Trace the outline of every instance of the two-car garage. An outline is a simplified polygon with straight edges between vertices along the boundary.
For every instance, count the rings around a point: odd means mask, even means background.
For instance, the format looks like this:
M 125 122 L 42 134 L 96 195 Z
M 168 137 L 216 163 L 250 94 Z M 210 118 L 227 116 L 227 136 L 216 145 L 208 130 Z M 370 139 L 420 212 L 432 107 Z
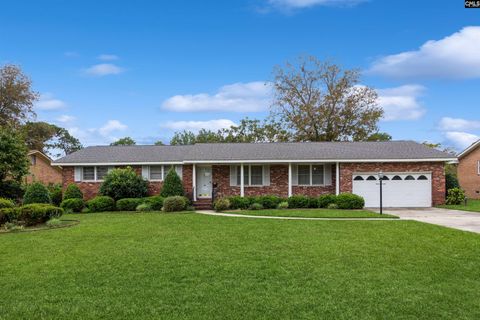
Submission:
M 424 172 L 414 172 L 392 173 L 383 173 L 382 185 L 383 203 L 383 207 L 432 207 L 432 174 Z M 365 200 L 365 207 L 380 207 L 380 179 L 377 173 L 354 173 L 352 177 L 353 183 L 353 193 L 362 196 Z

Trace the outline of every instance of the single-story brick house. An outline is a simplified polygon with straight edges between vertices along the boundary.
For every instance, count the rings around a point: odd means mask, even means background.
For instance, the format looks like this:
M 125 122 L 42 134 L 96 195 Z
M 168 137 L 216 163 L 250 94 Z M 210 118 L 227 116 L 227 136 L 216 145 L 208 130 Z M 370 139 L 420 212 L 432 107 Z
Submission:
M 465 192 L 467 197 L 473 199 L 480 199 L 480 140 L 479 140 L 460 153 L 458 156 L 458 164 L 457 173 L 459 181 L 461 187 Z
M 25 183 L 29 184 L 33 182 L 40 182 L 47 185 L 50 184 L 61 184 L 63 179 L 62 174 L 62 168 L 59 166 L 52 166 L 52 159 L 43 153 L 37 150 L 32 150 L 28 152 L 28 156 L 30 161 L 29 172 L 24 178 Z
M 236 195 L 245 196 L 273 194 L 283 197 L 298 195 L 316 196 L 329 193 L 353 192 L 364 197 L 368 207 L 378 206 L 379 196 L 378 172 L 384 172 L 384 205 L 391 207 L 427 207 L 444 203 L 445 197 L 445 181 L 444 166 L 446 162 L 457 160 L 452 155 L 433 149 L 412 141 L 390 141 L 388 142 L 318 142 L 296 143 L 237 143 L 199 144 L 184 146 L 100 146 L 88 147 L 57 160 L 54 164 L 63 166 L 63 183 L 64 187 L 70 183 L 77 183 L 83 191 L 86 198 L 91 198 L 97 194 L 103 177 L 111 168 L 129 166 L 149 181 L 150 194 L 156 194 L 161 190 L 163 178 L 170 167 L 174 166 L 183 181 L 185 190 L 194 202 L 209 202 L 212 198 Z

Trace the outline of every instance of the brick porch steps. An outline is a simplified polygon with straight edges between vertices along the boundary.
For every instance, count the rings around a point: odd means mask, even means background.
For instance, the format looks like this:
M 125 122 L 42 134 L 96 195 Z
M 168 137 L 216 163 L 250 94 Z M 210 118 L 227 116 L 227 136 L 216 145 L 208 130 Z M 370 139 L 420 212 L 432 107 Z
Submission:
M 211 199 L 197 199 L 193 204 L 196 210 L 212 210 L 213 208 Z

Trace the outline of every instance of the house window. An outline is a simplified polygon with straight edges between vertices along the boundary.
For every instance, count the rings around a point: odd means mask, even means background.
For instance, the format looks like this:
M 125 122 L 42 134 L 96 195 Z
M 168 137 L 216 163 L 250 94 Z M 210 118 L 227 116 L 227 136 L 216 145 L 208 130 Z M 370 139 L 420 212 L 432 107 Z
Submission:
M 111 167 L 105 166 L 96 166 L 98 167 L 92 166 L 86 166 L 88 167 L 83 167 L 81 172 L 82 174 L 82 181 L 102 181 L 107 174 L 111 169 Z
M 36 155 L 31 155 L 30 157 L 31 165 L 35 166 L 36 164 Z
M 150 166 L 150 173 L 149 180 L 163 180 L 162 166 Z
M 264 174 L 262 165 L 244 165 L 244 178 L 243 176 L 245 186 L 260 186 L 264 185 L 263 176 Z M 236 166 L 236 181 L 237 185 L 241 185 L 240 174 L 241 176 L 241 166 Z
M 319 165 L 314 164 L 310 165 L 298 165 L 297 171 L 298 185 L 324 185 L 325 181 L 324 180 L 324 165 Z
M 82 180 L 93 181 L 95 180 L 95 167 L 83 167 L 83 173 Z
M 100 167 L 96 167 L 96 180 L 103 180 L 104 178 L 107 174 L 109 170 L 109 167 L 105 166 L 98 166 Z

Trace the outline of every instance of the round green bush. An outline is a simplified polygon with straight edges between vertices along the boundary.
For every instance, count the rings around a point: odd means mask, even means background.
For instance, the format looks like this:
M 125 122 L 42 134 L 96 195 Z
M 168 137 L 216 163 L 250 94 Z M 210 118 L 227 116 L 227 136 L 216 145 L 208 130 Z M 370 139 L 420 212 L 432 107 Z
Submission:
M 84 207 L 85 207 L 85 203 L 83 199 L 73 198 L 69 199 L 67 199 L 62 201 L 60 207 L 64 209 L 65 211 L 70 212 L 68 211 L 75 212 L 81 212 Z
M 331 204 L 335 204 L 336 200 L 336 195 L 330 194 L 327 194 L 319 196 L 317 201 L 319 209 L 320 208 L 329 208 L 327 207 Z
M 251 202 L 251 198 L 247 197 L 235 196 L 230 196 L 232 197 L 228 197 L 228 199 L 230 203 L 230 209 L 236 210 L 237 209 L 242 209 L 242 210 L 246 209 L 250 206 Z
M 363 197 L 350 193 L 340 193 L 336 198 L 336 203 L 339 209 L 361 209 L 364 207 L 365 203 Z
M 49 186 L 49 193 L 51 200 L 52 204 L 59 207 L 62 201 L 63 197 L 62 189 L 60 185 L 56 184 L 56 185 Z
M 182 181 L 178 175 L 173 167 L 168 171 L 168 172 L 165 178 L 160 195 L 165 198 L 167 197 L 178 196 L 184 196 L 185 194 L 183 187 Z
M 152 196 L 144 198 L 144 203 L 148 204 L 151 208 L 153 210 L 158 211 L 162 210 L 163 204 L 164 202 L 164 198 L 160 196 Z
M 163 205 L 163 210 L 166 212 L 170 212 L 181 211 L 185 210 L 188 204 L 188 202 L 186 198 L 182 196 L 171 196 L 173 197 L 169 197 L 165 198 Z
M 317 208 L 319 207 L 318 202 L 318 198 L 316 197 L 308 197 L 308 208 Z
M 108 196 L 98 196 L 86 202 L 86 205 L 90 212 L 97 212 L 114 211 L 115 209 L 115 202 L 113 198 Z
M 136 207 L 136 211 L 143 212 L 153 211 L 152 210 L 152 206 L 151 208 L 150 204 L 146 203 L 142 203 L 140 204 Z
M 459 188 L 453 188 L 449 190 L 448 190 L 447 194 L 446 203 L 448 205 L 458 205 L 462 204 L 465 200 L 465 194 L 463 190 Z
M 0 209 L 5 208 L 11 208 L 15 207 L 15 203 L 12 200 L 8 199 L 0 198 Z
M 28 204 L 16 209 L 18 210 L 16 220 L 24 222 L 25 225 L 29 226 L 38 224 L 43 223 L 53 218 L 58 218 L 62 216 L 64 212 L 62 208 L 59 208 L 49 204 L 43 204 L 36 203 L 32 204 Z
M 446 172 L 445 177 L 446 189 L 447 197 L 448 195 L 448 190 L 460 187 L 457 176 L 451 172 Z
M 130 167 L 125 168 L 117 168 L 110 171 L 104 178 L 104 180 L 100 188 L 100 193 L 105 196 L 109 196 L 115 200 L 126 198 L 141 198 L 146 196 L 148 192 L 148 182 L 141 176 L 136 174 L 136 172 Z
M 25 191 L 25 186 L 20 183 L 20 182 L 13 180 L 7 180 L 5 181 L 1 181 L 0 184 L 0 197 L 1 197 L 14 200 L 19 200 L 23 198 Z
M 227 210 L 230 208 L 230 203 L 229 199 L 225 198 L 219 198 L 221 199 L 217 199 L 214 204 L 214 209 L 218 212 L 222 211 Z
M 299 195 L 295 195 L 288 198 L 288 200 L 289 208 L 293 208 L 291 209 L 298 208 L 308 208 L 310 204 L 310 201 L 308 197 L 307 196 Z
M 267 195 L 263 196 L 260 196 L 255 199 L 255 202 L 259 203 L 266 209 L 275 209 L 282 200 L 280 197 L 273 195 Z
M 2 225 L 8 222 L 12 222 L 17 220 L 17 218 L 19 211 L 17 207 L 13 207 L 11 208 L 1 208 L 0 211 L 0 225 Z
M 145 201 L 144 198 L 123 198 L 125 199 L 121 199 L 116 202 L 116 207 L 118 211 L 136 211 L 137 207 Z
M 65 200 L 68 199 L 83 199 L 83 194 L 77 184 L 69 184 L 66 189 L 64 195 L 63 199 Z
M 277 207 L 279 209 L 288 209 L 289 207 L 289 205 L 287 201 L 282 201 L 284 202 L 280 202 Z
M 252 203 L 249 208 L 249 210 L 261 210 L 265 208 L 261 205 L 263 204 L 257 203 Z
M 38 182 L 31 183 L 33 184 L 28 185 L 24 196 L 23 203 L 24 204 L 29 204 L 40 203 L 49 204 L 52 202 L 51 201 L 48 190 L 44 185 Z

